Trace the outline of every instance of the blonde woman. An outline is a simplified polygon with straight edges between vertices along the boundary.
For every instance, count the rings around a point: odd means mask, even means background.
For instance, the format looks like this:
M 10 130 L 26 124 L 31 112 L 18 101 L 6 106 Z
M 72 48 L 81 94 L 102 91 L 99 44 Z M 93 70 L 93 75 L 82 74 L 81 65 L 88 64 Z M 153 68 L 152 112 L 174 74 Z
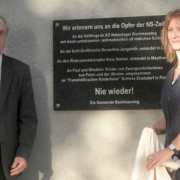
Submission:
M 174 65 L 167 74 L 162 91 L 161 100 L 161 104 L 163 112 L 162 118 L 150 128 L 153 128 L 157 134 L 165 134 L 165 149 L 151 154 L 147 158 L 147 164 L 146 166 L 147 170 L 155 169 L 158 165 L 176 155 L 180 160 L 180 8 L 175 10 L 171 11 L 166 15 L 164 26 L 161 33 L 161 40 L 168 63 L 174 63 Z M 175 180 L 180 180 L 180 169 L 176 171 Z

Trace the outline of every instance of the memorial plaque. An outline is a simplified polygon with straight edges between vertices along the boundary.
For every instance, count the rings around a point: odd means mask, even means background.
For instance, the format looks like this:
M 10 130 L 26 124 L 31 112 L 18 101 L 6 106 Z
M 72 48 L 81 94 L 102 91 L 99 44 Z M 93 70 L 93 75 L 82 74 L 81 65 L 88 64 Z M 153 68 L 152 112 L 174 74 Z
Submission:
M 160 108 L 160 98 L 163 82 L 170 67 L 166 60 L 160 40 L 160 32 L 164 23 L 164 16 L 150 16 L 146 17 L 131 17 L 115 18 L 93 19 L 69 20 L 57 20 L 53 21 L 53 37 L 54 95 L 54 110 L 107 110 L 130 109 L 156 109 Z

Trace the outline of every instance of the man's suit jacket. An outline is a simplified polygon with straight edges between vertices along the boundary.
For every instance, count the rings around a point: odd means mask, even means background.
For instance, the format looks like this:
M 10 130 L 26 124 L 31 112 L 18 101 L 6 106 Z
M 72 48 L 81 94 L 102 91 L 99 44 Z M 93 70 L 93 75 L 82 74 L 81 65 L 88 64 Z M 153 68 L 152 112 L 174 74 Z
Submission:
M 35 107 L 31 78 L 29 67 L 25 64 L 17 60 L 7 56 L 3 54 L 2 59 L 2 65 L 0 87 L 0 135 L 1 149 L 2 161 L 5 175 L 8 180 L 15 180 L 18 176 L 14 177 L 10 177 L 9 172 L 15 156 L 22 157 L 27 160 L 31 152 L 36 134 L 37 122 L 37 117 Z

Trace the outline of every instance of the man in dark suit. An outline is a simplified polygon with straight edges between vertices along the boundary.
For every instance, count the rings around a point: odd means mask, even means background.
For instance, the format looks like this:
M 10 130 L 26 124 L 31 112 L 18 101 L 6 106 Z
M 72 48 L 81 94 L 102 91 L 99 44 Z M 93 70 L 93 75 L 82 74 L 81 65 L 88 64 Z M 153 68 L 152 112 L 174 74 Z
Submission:
M 17 179 L 27 166 L 27 161 L 32 149 L 36 133 L 37 123 L 37 117 L 36 113 L 32 87 L 30 71 L 29 66 L 24 63 L 12 58 L 1 53 L 5 47 L 6 40 L 8 35 L 9 27 L 8 23 L 4 17 L 0 16 L 0 152 L 0 180 L 13 180 Z

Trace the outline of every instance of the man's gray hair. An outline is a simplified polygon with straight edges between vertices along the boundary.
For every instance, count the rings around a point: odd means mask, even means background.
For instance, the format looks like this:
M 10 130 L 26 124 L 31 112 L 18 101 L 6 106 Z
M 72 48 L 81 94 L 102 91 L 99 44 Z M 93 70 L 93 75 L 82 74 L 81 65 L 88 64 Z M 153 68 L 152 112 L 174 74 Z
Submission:
M 6 18 L 0 15 L 0 19 L 2 19 L 2 20 L 6 26 L 7 30 L 7 34 L 9 31 L 10 27 L 9 23 Z

